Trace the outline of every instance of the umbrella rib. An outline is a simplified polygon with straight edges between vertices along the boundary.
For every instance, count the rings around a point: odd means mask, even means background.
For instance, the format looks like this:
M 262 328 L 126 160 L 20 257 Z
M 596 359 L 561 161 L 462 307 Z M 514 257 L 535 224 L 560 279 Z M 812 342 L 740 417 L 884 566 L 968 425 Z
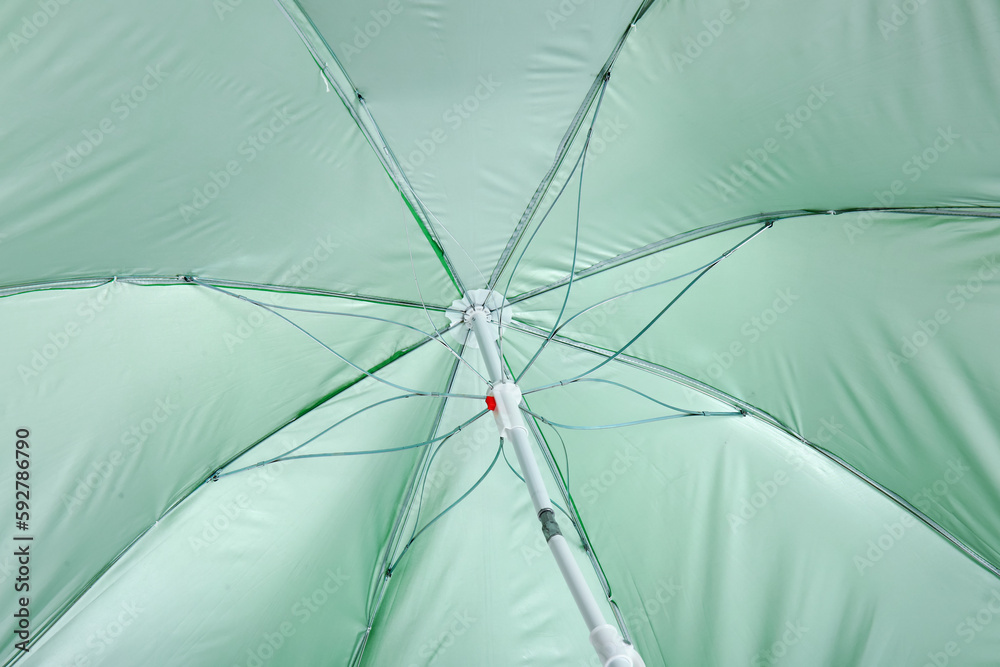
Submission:
M 295 452 L 310 444 L 351 419 L 369 410 L 389 402 L 419 396 L 415 394 L 407 394 L 386 399 L 367 406 L 354 412 L 309 438 L 301 444 L 279 455 L 231 471 L 219 472 L 213 477 L 212 481 L 275 463 L 295 460 L 370 455 L 399 452 L 423 447 L 456 434 L 487 412 L 484 410 L 443 436 L 411 444 L 389 448 L 332 452 L 322 452 L 310 454 L 291 455 Z
M 247 467 L 246 469 L 256 468 L 274 462 L 319 458 L 330 458 L 348 456 L 371 455 L 404 451 L 427 446 L 439 441 L 445 440 L 458 433 L 487 413 L 487 409 L 483 410 L 442 436 L 438 436 L 419 442 L 396 447 L 371 450 L 359 450 L 339 452 L 324 452 L 291 456 L 284 454 L 277 458 Z M 245 469 L 241 469 L 226 474 L 234 474 Z
M 408 228 L 404 223 L 404 230 L 406 237 L 410 262 L 411 274 L 418 293 L 423 311 L 433 329 L 434 324 L 425 303 L 415 267 L 411 241 Z M 463 354 L 457 354 L 441 339 L 441 344 L 446 346 L 459 361 L 463 363 L 490 386 L 493 384 L 476 369 L 473 365 L 463 358 L 465 344 L 463 344 Z M 468 334 L 465 339 L 468 340 Z
M 897 214 L 981 218 L 1000 218 L 1000 208 L 990 207 L 969 206 L 936 208 L 931 207 L 893 208 L 866 207 L 862 208 L 846 208 L 831 210 L 805 209 L 791 209 L 747 215 L 680 233 L 624 252 L 577 271 L 575 280 L 580 280 L 649 256 L 661 251 L 724 232 L 750 225 L 804 217 L 870 212 L 893 213 Z M 548 284 L 509 298 L 512 305 L 559 288 L 567 283 L 569 278 L 565 277 Z
M 501 443 L 496 452 L 495 456 L 486 470 L 476 481 L 471 487 L 464 492 L 461 496 L 424 525 L 424 526 L 414 533 L 402 551 L 389 568 L 389 574 L 393 571 L 405 555 L 412 544 L 428 529 L 436 522 L 457 506 L 469 496 L 486 478 L 492 470 L 500 457 L 503 444 L 503 440 L 501 437 Z M 486 413 L 484 410 L 479 416 Z
M 320 69 L 325 79 L 336 93 L 375 153 L 391 181 L 406 203 L 417 223 L 452 282 L 462 295 L 466 292 L 465 286 L 447 253 L 435 234 L 431 223 L 432 215 L 415 191 L 367 106 L 362 95 L 332 49 L 307 13 L 296 0 L 274 0 L 275 4 L 291 25 Z M 294 6 L 307 23 L 310 31 L 315 37 L 315 41 L 323 46 L 351 90 L 351 96 L 345 92 L 342 85 L 303 28 L 294 18 L 286 6 L 286 2 Z M 374 133 L 354 106 L 355 101 L 364 109 Z
M 397 510 L 393 526 L 386 541 L 386 545 L 378 567 L 378 578 L 369 605 L 366 629 L 354 650 L 350 666 L 357 667 L 363 656 L 377 614 L 388 587 L 389 578 L 387 574 L 392 555 L 398 546 L 409 510 L 412 504 L 416 487 L 420 480 L 425 463 L 429 457 L 430 448 L 422 449 L 421 458 L 413 469 L 401 502 Z M 444 398 L 438 410 L 428 436 L 436 438 L 447 404 L 447 398 Z M 450 393 L 454 385 L 460 364 L 456 361 L 452 366 L 451 372 L 445 386 L 445 392 Z M 461 344 L 460 353 L 464 353 L 468 338 L 468 333 Z
M 700 272 L 705 272 L 737 250 L 741 246 L 773 223 L 767 222 L 765 226 L 737 245 L 713 260 L 697 268 L 679 275 L 638 288 L 614 295 L 592 305 L 576 313 L 560 325 L 557 317 L 556 324 L 517 377 L 519 381 L 537 359 L 553 336 L 572 321 L 578 317 L 591 310 L 616 299 L 624 297 L 634 293 L 662 285 L 688 276 Z M 689 287 L 701 277 L 700 273 L 688 286 Z M 634 340 L 625 345 L 626 349 Z M 676 297 L 678 298 L 682 295 L 683 291 Z M 671 303 L 663 311 L 670 307 Z
M 567 380 L 560 381 L 563 383 L 582 378 L 598 370 L 621 354 L 643 335 L 690 289 L 715 266 L 765 230 L 771 227 L 770 221 L 758 229 L 704 268 L 655 316 L 634 336 L 623 346 L 619 348 L 610 356 L 588 370 Z M 543 342 L 542 349 L 553 337 L 551 332 Z M 540 348 L 531 361 L 535 359 L 541 351 Z M 556 382 L 545 386 L 554 386 L 560 384 Z M 522 371 L 522 377 L 527 368 Z M 545 387 L 538 387 L 534 389 L 540 389 Z
M 573 320 L 582 315 L 590 311 L 614 300 L 642 291 L 687 277 L 709 267 L 719 259 L 716 259 L 692 270 L 661 281 L 657 282 L 614 295 L 596 303 L 576 313 L 554 329 L 553 334 L 558 333 Z
M 384 379 L 362 368 L 342 355 L 297 323 L 265 304 L 211 285 L 194 279 L 196 283 L 229 296 L 255 305 L 269 312 L 290 324 L 348 365 L 360 371 L 372 379 L 396 389 L 410 394 L 432 396 L 445 396 L 439 393 L 411 389 Z M 483 399 L 485 396 L 462 394 L 446 394 L 451 397 L 474 398 Z M 425 341 L 434 339 L 430 334 L 425 334 Z
M 619 423 L 595 425 L 569 425 L 555 422 L 527 409 L 521 408 L 524 412 L 541 421 L 553 427 L 568 430 L 605 430 L 646 424 L 682 418 L 697 417 L 746 416 L 745 412 L 741 411 L 725 412 L 709 412 L 705 411 L 674 414 Z
M 577 160 L 558 193 L 522 250 L 510 273 L 504 290 L 502 304 L 506 299 L 510 286 L 517 269 L 536 235 L 561 197 L 576 171 L 580 166 L 580 175 L 572 261 L 567 292 L 553 331 L 557 327 L 565 309 L 572 287 L 578 252 L 579 240 L 580 211 L 582 195 L 583 180 L 586 158 L 592 135 L 610 76 L 609 72 L 605 77 L 583 148 Z M 500 356 L 503 357 L 503 339 L 501 333 L 502 317 L 497 319 L 497 332 Z
M 639 358 L 621 354 L 611 359 L 611 352 L 604 349 L 557 335 L 552 341 L 576 350 L 588 352 L 671 381 L 714 398 L 739 410 L 743 410 L 760 421 L 792 437 L 803 445 L 811 448 L 908 512 L 960 551 L 995 576 L 1000 578 L 1000 568 L 900 495 L 870 477 L 840 457 L 808 439 L 765 411 L 749 403 L 674 370 Z M 545 338 L 545 330 L 515 321 L 507 325 L 513 329 L 540 338 Z
M 565 473 L 564 471 L 565 482 L 568 488 L 570 481 L 570 464 L 568 450 L 565 440 L 556 428 L 552 428 L 553 432 L 559 440 L 563 454 L 563 458 L 565 462 Z M 542 436 L 541 432 L 538 431 L 539 442 L 544 442 L 547 448 L 548 446 L 547 441 Z
M 229 292 L 220 288 L 216 288 L 218 291 L 268 309 L 272 308 L 303 313 L 331 315 L 372 320 L 391 324 L 417 332 L 429 339 L 439 343 L 460 362 L 463 363 L 482 379 L 488 383 L 486 379 L 476 368 L 453 349 L 441 337 L 440 332 L 435 329 L 433 333 L 429 333 L 419 328 L 394 320 L 368 315 L 335 311 L 331 311 L 284 306 L 272 303 L 263 302 Z M 423 308 L 430 324 L 434 328 L 434 324 L 427 309 Z M 447 331 L 455 325 L 442 329 Z M 198 280 L 194 281 L 210 287 Z
M 604 83 L 628 37 L 636 25 L 652 4 L 653 0 L 643 0 L 589 89 L 559 144 L 553 162 L 537 188 L 514 230 L 495 267 L 488 283 L 489 289 L 494 289 L 506 265 L 524 234 L 529 223 L 564 160 L 577 133 L 582 125 L 588 109 Z
M 423 508 L 422 503 L 426 486 L 426 482 L 435 458 L 447 442 L 448 438 L 446 438 L 433 450 L 427 458 L 426 464 L 420 471 L 418 482 L 419 490 L 415 496 L 416 504 L 416 513 L 414 516 L 412 529 L 410 535 L 411 541 L 416 533 L 418 528 L 420 515 Z M 407 515 L 412 507 L 412 503 L 411 506 L 407 511 Z M 387 570 L 391 570 L 392 564 Z M 396 563 L 399 559 L 394 559 Z
M 194 279 L 189 276 L 120 275 L 82 277 L 48 281 L 36 281 L 0 286 L 0 298 L 37 291 L 71 289 L 84 289 L 102 286 L 116 281 L 141 286 L 168 286 L 192 284 Z M 284 285 L 220 279 L 200 278 L 202 282 L 215 286 L 233 289 L 246 289 L 298 295 L 330 297 L 376 304 L 412 308 L 423 308 L 440 312 L 447 310 L 447 306 L 423 304 L 419 302 L 372 295 L 352 294 L 335 291 Z
M 707 226 L 672 236 L 620 254 L 577 271 L 575 281 L 685 243 L 740 227 L 762 222 L 813 216 L 872 212 L 951 217 L 1000 219 L 1000 207 L 970 206 L 895 208 L 847 208 L 835 210 L 811 210 L 801 209 L 755 214 Z M 103 275 L 82 276 L 53 280 L 10 283 L 0 286 L 0 298 L 36 291 L 98 287 L 114 281 L 145 286 L 191 284 L 191 277 L 182 275 Z M 355 294 L 315 288 L 214 278 L 201 278 L 202 282 L 233 289 L 247 289 L 314 296 L 321 296 L 410 308 L 422 308 L 442 312 L 449 308 L 445 305 L 421 304 L 420 302 L 377 295 Z M 569 279 L 565 278 L 510 298 L 512 304 L 520 302 L 564 285 Z
M 557 387 L 566 386 L 580 382 L 590 382 L 606 384 L 619 387 L 642 397 L 661 406 L 674 410 L 679 413 L 692 414 L 700 414 L 702 411 L 681 408 L 661 401 L 645 393 L 621 383 L 600 378 L 591 378 L 584 377 L 560 382 L 544 389 L 531 390 L 523 392 L 523 395 L 534 393 Z
M 345 383 L 301 411 L 298 415 L 284 423 L 233 456 L 222 464 L 216 467 L 198 486 L 208 482 L 220 475 L 221 471 L 245 455 L 251 450 L 302 417 L 325 404 L 368 377 L 363 374 Z M 395 355 L 375 366 L 371 370 L 376 371 L 384 368 L 426 344 L 430 339 L 424 339 L 399 352 Z
M 422 473 L 420 483 L 420 490 L 416 497 L 417 501 L 417 511 L 415 517 L 410 539 L 403 551 L 395 560 L 395 562 L 390 566 L 390 570 L 395 567 L 395 563 L 398 563 L 409 546 L 416 537 L 418 533 L 418 527 L 426 483 L 433 461 L 444 446 L 453 433 L 442 440 L 442 441 L 429 457 L 427 464 Z M 473 418 L 473 421 L 483 415 L 487 411 L 482 411 Z
M 436 224 L 447 234 L 466 257 L 479 274 L 485 285 L 486 279 L 475 260 L 458 240 L 438 218 L 423 204 L 399 163 L 398 159 L 385 138 L 379 125 L 370 111 L 364 98 L 359 93 L 358 97 L 359 101 L 364 108 L 383 145 L 385 150 L 399 168 L 399 173 L 420 205 L 427 219 Z M 452 264 L 447 265 L 454 274 L 454 279 L 464 295 L 465 287 L 461 282 Z M 444 257 L 444 247 L 435 237 Z

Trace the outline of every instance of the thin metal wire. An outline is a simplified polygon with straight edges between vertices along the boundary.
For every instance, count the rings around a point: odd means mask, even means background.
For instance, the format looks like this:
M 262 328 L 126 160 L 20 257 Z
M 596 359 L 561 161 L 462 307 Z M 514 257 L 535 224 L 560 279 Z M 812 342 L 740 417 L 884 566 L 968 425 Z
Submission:
M 582 152 L 578 192 L 573 253 L 568 285 L 561 308 L 549 334 L 539 347 L 515 381 L 519 379 L 528 370 L 544 349 L 556 332 L 569 300 L 574 282 L 579 244 L 579 237 L 583 182 L 585 171 L 586 157 L 594 128 L 606 88 L 608 79 L 606 78 L 600 94 Z
M 221 291 L 259 306 L 302 313 L 340 316 L 378 321 L 412 330 L 422 335 L 428 339 L 439 343 L 446 349 L 460 362 L 464 364 L 483 379 L 487 380 L 477 369 L 460 355 L 441 338 L 439 331 L 435 329 L 432 334 L 417 327 L 401 322 L 385 318 L 348 312 L 301 308 L 270 303 L 228 292 L 224 289 L 212 286 Z M 425 304 L 421 303 L 432 327 L 434 326 Z M 201 284 L 207 284 L 200 281 L 195 281 Z
M 292 460 L 315 458 L 326 458 L 348 456 L 355 456 L 373 454 L 391 453 L 423 447 L 456 434 L 465 426 L 454 428 L 450 433 L 420 442 L 398 447 L 373 450 L 362 450 L 342 452 L 336 452 L 309 454 L 284 457 L 277 460 L 282 462 Z
M 470 262 L 482 279 L 484 285 L 488 286 L 489 282 L 475 261 L 458 240 L 437 217 L 423 203 L 416 195 L 416 191 L 413 187 L 385 137 L 379 125 L 375 120 L 363 96 L 358 95 L 358 99 L 368 115 L 385 149 L 395 162 L 401 175 L 419 203 L 427 218 L 428 224 L 435 224 L 443 230 L 454 242 Z M 461 285 L 461 280 L 457 273 L 457 269 L 452 268 L 456 274 L 456 279 Z M 442 252 L 445 250 L 442 245 Z
M 415 540 L 427 530 L 432 525 L 467 498 L 485 479 L 492 470 L 500 456 L 503 446 L 503 441 L 501 438 L 501 443 L 492 461 L 487 469 L 472 486 L 455 501 L 432 519 L 413 535 L 410 540 L 390 567 L 388 572 L 391 574 Z
M 419 476 L 419 485 L 420 489 L 417 498 L 416 512 L 410 538 L 412 540 L 417 531 L 419 524 L 420 515 L 423 509 L 422 505 L 427 482 L 433 462 L 437 455 L 448 441 L 447 437 L 432 452 Z
M 553 427 L 552 430 L 559 440 L 564 454 L 565 463 L 564 480 L 568 491 L 570 481 L 570 463 L 567 446 L 559 430 Z
M 573 178 L 578 166 L 585 164 L 585 158 L 603 98 L 608 84 L 610 74 L 608 71 L 605 76 L 584 146 L 571 171 L 553 201 L 529 238 L 510 273 L 503 295 L 505 304 L 512 280 L 520 263 L 538 232 L 561 197 L 566 188 Z M 570 282 L 572 283 L 576 260 L 579 236 L 580 198 L 582 191 L 583 170 L 581 167 L 580 182 L 580 189 L 578 193 L 578 202 L 576 222 L 576 237 L 574 242 L 573 263 L 570 273 Z M 503 351 L 500 322 L 498 317 L 498 336 L 500 353 L 502 358 Z M 564 310 L 569 295 L 568 291 L 563 306 Z
M 193 282 L 237 299 L 251 303 L 269 312 L 290 324 L 347 364 L 372 379 L 404 392 L 417 395 L 459 398 L 471 398 L 481 400 L 485 399 L 485 395 L 475 395 L 420 391 L 397 384 L 380 377 L 352 362 L 298 324 L 267 305 L 203 282 L 196 278 L 192 278 Z
M 547 387 L 546 389 L 551 389 L 560 386 L 568 386 L 580 382 L 591 382 L 607 384 L 619 387 L 643 397 L 657 404 L 681 413 L 686 413 L 697 414 L 699 411 L 682 408 L 666 403 L 622 383 L 599 378 L 579 378 L 569 381 L 561 382 L 553 387 Z M 543 391 L 544 389 L 539 389 L 526 392 L 524 394 L 534 393 L 538 391 Z
M 590 426 L 568 425 L 549 420 L 536 413 L 525 408 L 521 408 L 521 410 L 542 422 L 554 427 L 569 430 L 604 430 L 638 425 L 681 418 L 694 417 L 712 417 L 735 416 L 745 416 L 745 412 L 707 412 L 707 411 L 676 414 L 620 423 Z
M 425 468 L 421 471 L 419 480 L 420 490 L 417 499 L 417 507 L 410 539 L 412 540 L 417 531 L 419 522 L 427 479 L 434 460 L 447 442 L 449 438 L 445 438 L 431 454 L 426 463 Z M 484 409 L 477 417 L 487 413 Z
M 768 222 L 755 231 L 713 262 L 703 269 L 662 309 L 634 336 L 624 345 L 590 369 L 571 378 L 534 388 L 528 392 L 555 386 L 579 379 L 589 375 L 615 359 L 637 340 L 657 322 L 661 316 L 665 313 L 695 284 L 715 266 L 766 229 L 771 227 L 772 223 Z
M 412 245 L 408 226 L 404 220 L 403 224 L 404 230 L 406 236 L 412 276 L 416 287 L 421 306 L 432 328 L 435 332 L 434 338 L 448 349 L 452 354 L 469 368 L 490 386 L 493 384 L 484 376 L 470 363 L 457 353 L 443 340 L 436 333 L 436 328 L 428 310 L 417 276 L 413 255 Z
M 422 447 L 447 438 L 457 433 L 487 412 L 482 411 L 475 416 L 444 435 L 420 442 L 397 447 L 372 450 L 356 450 L 340 452 L 325 452 L 291 456 L 290 454 L 301 449 L 350 419 L 368 410 L 388 402 L 412 397 L 415 395 L 409 395 L 390 398 L 368 406 L 352 414 L 320 432 L 296 447 L 280 455 L 231 471 L 217 474 L 214 479 L 218 479 L 278 462 L 303 459 L 369 455 L 398 452 Z
M 561 197 L 566 188 L 571 181 L 583 157 L 582 151 L 573 168 L 567 177 L 556 197 L 543 216 L 541 220 L 532 233 L 517 259 L 512 269 L 505 287 L 503 295 L 504 303 L 506 301 L 510 285 L 516 271 L 520 263 L 535 237 L 538 232 Z M 501 357 L 502 355 L 502 337 L 499 336 L 501 323 L 498 319 L 498 338 L 501 342 Z
M 614 300 L 645 290 L 684 278 L 704 269 L 723 258 L 721 256 L 699 267 L 685 273 L 654 283 L 611 296 L 580 311 L 569 318 L 555 329 L 554 334 L 558 334 L 561 330 L 578 317 L 590 311 Z

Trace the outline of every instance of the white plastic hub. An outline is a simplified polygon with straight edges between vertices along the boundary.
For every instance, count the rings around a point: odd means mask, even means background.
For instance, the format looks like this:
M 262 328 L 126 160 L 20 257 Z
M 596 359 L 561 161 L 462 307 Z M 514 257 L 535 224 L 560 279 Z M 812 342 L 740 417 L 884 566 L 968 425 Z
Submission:
M 474 349 L 479 349 L 478 339 L 474 336 L 467 336 L 468 330 L 472 329 L 472 317 L 474 313 L 479 312 L 485 313 L 492 324 L 496 327 L 498 315 L 500 319 L 500 324 L 508 324 L 512 317 L 512 306 L 498 292 L 482 289 L 468 291 L 461 299 L 454 301 L 446 311 L 447 316 L 452 324 L 464 323 L 465 327 L 453 327 L 450 332 L 454 339 L 461 343 L 467 340 L 467 347 Z M 492 334 L 493 341 L 497 339 L 499 331 L 495 327 Z

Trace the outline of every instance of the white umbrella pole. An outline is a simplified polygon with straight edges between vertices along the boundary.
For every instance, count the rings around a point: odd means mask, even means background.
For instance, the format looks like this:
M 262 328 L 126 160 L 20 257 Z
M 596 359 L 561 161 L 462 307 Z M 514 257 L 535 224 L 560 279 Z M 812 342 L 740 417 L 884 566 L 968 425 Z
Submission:
M 590 633 L 590 640 L 605 667 L 644 667 L 644 663 L 632 646 L 624 642 L 617 629 L 607 623 L 558 525 L 548 493 L 532 450 L 527 429 L 519 407 L 522 398 L 520 389 L 505 373 L 496 341 L 498 326 L 490 321 L 490 313 L 481 306 L 467 312 L 466 322 L 471 325 L 493 384 L 492 395 L 496 403 L 493 413 L 501 436 L 512 444 L 546 540 Z

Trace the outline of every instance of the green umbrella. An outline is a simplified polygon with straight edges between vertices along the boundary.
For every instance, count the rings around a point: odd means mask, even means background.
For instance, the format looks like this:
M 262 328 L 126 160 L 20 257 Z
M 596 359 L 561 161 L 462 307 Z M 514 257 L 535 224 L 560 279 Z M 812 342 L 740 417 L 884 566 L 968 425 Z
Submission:
M 0 524 L 0 664 L 25 666 L 518 665 L 994 665 L 1000 652 L 1000 161 L 1000 6 L 996 2 L 685 0 L 601 4 L 584 0 L 444 3 L 440 0 L 137 2 L 14 0 L 0 7 L 0 342 L 3 520 Z

